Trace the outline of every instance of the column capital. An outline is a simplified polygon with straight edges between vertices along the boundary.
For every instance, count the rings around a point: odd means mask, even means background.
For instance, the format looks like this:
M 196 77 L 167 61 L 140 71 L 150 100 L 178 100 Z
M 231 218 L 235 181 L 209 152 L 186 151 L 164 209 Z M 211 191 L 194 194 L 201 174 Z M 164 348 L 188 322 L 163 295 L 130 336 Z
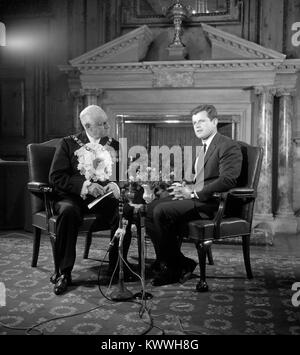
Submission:
M 296 146 L 300 146 L 300 136 L 296 137 L 294 137 L 293 139 L 293 143 L 294 142 Z
M 83 88 L 85 89 L 80 89 L 80 95 L 85 96 L 91 96 L 98 97 L 103 95 L 104 91 L 103 89 L 93 88 Z
M 276 90 L 276 95 L 277 97 L 286 96 L 294 96 L 296 93 L 296 88 L 284 87 L 277 87 Z
M 70 96 L 76 99 L 80 99 L 84 97 L 86 95 L 84 94 L 83 94 L 81 90 L 83 89 L 78 89 L 76 90 L 70 90 L 69 95 L 70 93 Z
M 253 87 L 254 93 L 257 95 L 266 94 L 273 95 L 273 97 L 276 93 L 276 88 L 269 86 L 257 86 Z

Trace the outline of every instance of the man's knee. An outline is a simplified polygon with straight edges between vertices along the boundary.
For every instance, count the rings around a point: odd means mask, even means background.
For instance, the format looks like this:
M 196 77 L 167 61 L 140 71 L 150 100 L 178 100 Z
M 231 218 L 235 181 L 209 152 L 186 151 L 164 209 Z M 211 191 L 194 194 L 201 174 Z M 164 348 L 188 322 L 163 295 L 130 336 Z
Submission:
M 61 216 L 66 218 L 70 218 L 74 219 L 74 222 L 75 224 L 77 220 L 79 222 L 81 218 L 80 211 L 80 209 L 75 205 L 69 202 L 64 202 L 60 204 L 58 212 Z
M 153 220 L 155 220 L 159 219 L 159 220 L 165 216 L 165 212 L 166 208 L 165 208 L 164 204 L 159 204 L 155 206 L 153 210 Z

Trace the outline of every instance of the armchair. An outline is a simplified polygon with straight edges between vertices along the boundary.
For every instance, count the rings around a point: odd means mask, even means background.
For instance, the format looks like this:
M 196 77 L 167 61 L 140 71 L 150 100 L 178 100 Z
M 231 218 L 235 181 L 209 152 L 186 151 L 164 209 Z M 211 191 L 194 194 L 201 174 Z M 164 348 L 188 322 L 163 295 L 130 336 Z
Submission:
M 33 233 L 33 250 L 31 266 L 36 268 L 38 259 L 40 245 L 41 231 L 46 231 L 49 235 L 51 243 L 54 261 L 55 273 L 58 271 L 56 260 L 55 244 L 56 236 L 56 224 L 57 216 L 54 215 L 52 208 L 52 189 L 49 185 L 48 178 L 50 168 L 52 161 L 59 139 L 54 139 L 43 143 L 32 143 L 27 146 L 27 158 L 29 166 L 29 181 L 27 185 L 31 196 L 31 201 Z M 85 215 L 79 231 L 87 233 L 83 258 L 88 258 L 92 238 L 93 224 L 96 220 L 96 216 L 91 213 Z M 96 230 L 105 230 L 109 229 L 109 226 L 104 223 Z
M 210 220 L 195 220 L 188 223 L 188 231 L 189 239 L 194 242 L 197 249 L 200 269 L 200 280 L 195 288 L 199 292 L 204 292 L 208 291 L 208 286 L 206 282 L 206 256 L 209 251 L 211 245 L 214 241 L 229 238 L 241 237 L 244 261 L 246 272 L 249 279 L 253 278 L 250 260 L 250 239 L 254 205 L 257 192 L 257 188 L 260 174 L 263 155 L 263 149 L 259 147 L 255 147 L 242 142 L 239 142 L 243 156 L 243 160 L 241 173 L 237 183 L 237 187 L 230 190 L 224 193 L 215 193 L 213 196 L 219 200 L 219 208 L 214 218 Z

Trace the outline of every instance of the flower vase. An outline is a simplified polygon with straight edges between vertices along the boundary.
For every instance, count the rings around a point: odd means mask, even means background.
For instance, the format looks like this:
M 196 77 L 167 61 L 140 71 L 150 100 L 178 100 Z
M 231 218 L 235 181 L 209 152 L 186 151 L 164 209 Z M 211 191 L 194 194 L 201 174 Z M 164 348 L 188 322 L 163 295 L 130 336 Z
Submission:
M 154 193 L 149 184 L 142 184 L 143 190 L 144 188 L 143 198 L 147 205 L 148 204 L 149 204 L 155 197 Z

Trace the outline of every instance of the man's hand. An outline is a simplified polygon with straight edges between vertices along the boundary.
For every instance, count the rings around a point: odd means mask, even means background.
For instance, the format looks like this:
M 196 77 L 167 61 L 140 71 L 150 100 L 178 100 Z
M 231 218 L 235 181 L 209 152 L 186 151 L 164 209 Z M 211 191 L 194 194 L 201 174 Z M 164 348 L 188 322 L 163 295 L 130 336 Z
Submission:
M 192 190 L 183 182 L 182 184 L 178 183 L 176 183 L 172 184 L 170 188 L 168 190 L 170 191 L 170 195 L 173 196 L 173 200 L 179 200 L 186 199 L 190 199 L 191 197 Z
M 110 192 L 108 191 L 112 191 L 115 198 L 118 199 L 119 199 L 120 195 L 120 191 L 119 187 L 116 183 L 112 182 L 109 182 L 105 187 L 104 189 L 105 193 Z
M 93 183 L 87 187 L 88 193 L 89 194 L 96 198 L 103 195 L 105 191 L 103 187 L 97 183 Z

